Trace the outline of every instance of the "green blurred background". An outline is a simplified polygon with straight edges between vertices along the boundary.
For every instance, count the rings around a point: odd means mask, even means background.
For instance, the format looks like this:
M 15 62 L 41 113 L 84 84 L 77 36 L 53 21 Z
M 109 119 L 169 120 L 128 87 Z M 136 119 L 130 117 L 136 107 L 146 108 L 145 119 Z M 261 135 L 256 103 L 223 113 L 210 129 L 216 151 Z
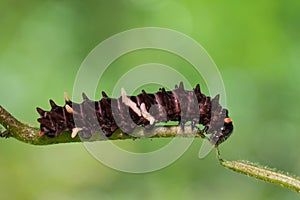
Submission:
M 227 105 L 234 120 L 235 130 L 231 138 L 219 147 L 225 159 L 244 159 L 264 164 L 300 175 L 299 137 L 300 63 L 300 1 L 251 1 L 247 2 L 235 1 L 166 1 L 162 0 L 78 1 L 16 1 L 0 0 L 0 92 L 0 104 L 22 121 L 38 126 L 37 120 L 36 105 L 49 110 L 48 99 L 52 98 L 62 106 L 64 90 L 71 94 L 76 73 L 82 61 L 97 44 L 112 35 L 132 28 L 148 26 L 166 27 L 185 33 L 204 46 L 218 66 L 223 78 L 227 94 Z M 196 140 L 184 155 L 173 164 L 159 171 L 146 174 L 127 174 L 113 170 L 101 164 L 90 155 L 81 144 L 63 144 L 47 146 L 33 146 L 11 139 L 0 139 L 0 199 L 7 199 L 152 199 L 258 199 L 296 199 L 299 195 L 288 190 L 229 171 L 219 165 L 214 153 L 202 160 L 198 160 L 198 151 L 202 140 Z M 169 140 L 151 140 L 119 141 L 119 146 L 155 148 Z M 143 56 L 136 56 L 142 63 L 152 61 L 159 62 L 160 55 L 153 51 L 154 57 L 146 56 L 147 51 Z M 110 81 L 98 87 L 110 91 Z M 131 67 L 135 61 L 134 57 L 124 63 Z M 167 60 L 169 65 L 176 64 L 172 59 Z

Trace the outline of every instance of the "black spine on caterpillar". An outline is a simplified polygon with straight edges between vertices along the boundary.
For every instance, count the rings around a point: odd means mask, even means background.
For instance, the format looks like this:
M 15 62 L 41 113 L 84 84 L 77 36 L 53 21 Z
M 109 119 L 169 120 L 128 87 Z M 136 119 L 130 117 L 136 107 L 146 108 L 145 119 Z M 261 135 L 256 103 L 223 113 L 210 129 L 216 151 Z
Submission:
M 178 121 L 183 129 L 186 122 L 192 122 L 193 128 L 198 124 L 202 124 L 205 128 L 200 131 L 210 134 L 210 142 L 215 145 L 218 145 L 227 139 L 231 134 L 233 130 L 232 120 L 228 117 L 228 110 L 222 107 L 219 103 L 219 94 L 212 99 L 201 92 L 199 83 L 193 90 L 185 90 L 182 81 L 179 86 L 175 86 L 174 91 L 166 91 L 163 87 L 159 91 L 153 94 L 147 94 L 144 90 L 136 96 L 127 96 L 124 90 L 122 90 L 122 95 L 119 99 L 110 98 L 102 91 L 102 99 L 98 101 L 89 100 L 87 96 L 83 93 L 83 102 L 79 104 L 73 102 L 65 95 L 66 104 L 62 107 L 56 105 L 54 101 L 50 100 L 51 110 L 47 112 L 38 107 L 37 110 L 41 117 L 37 120 L 40 124 L 40 135 L 45 135 L 49 137 L 59 136 L 63 131 L 72 131 L 72 137 L 75 137 L 78 131 L 81 131 L 83 138 L 88 138 L 97 133 L 102 132 L 105 136 L 109 137 L 119 128 L 125 133 L 129 134 L 139 125 L 148 128 L 154 127 L 155 123 L 173 121 Z

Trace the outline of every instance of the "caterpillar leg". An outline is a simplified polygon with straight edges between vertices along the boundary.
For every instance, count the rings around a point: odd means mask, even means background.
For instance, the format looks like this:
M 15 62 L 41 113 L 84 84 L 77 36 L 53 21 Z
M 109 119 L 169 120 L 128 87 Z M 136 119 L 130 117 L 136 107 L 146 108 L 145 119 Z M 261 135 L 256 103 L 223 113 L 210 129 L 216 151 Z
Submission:
M 179 124 L 182 132 L 184 132 L 185 128 L 185 122 L 181 121 L 180 120 L 180 124 Z
M 192 132 L 195 128 L 196 129 L 198 130 L 198 134 L 199 134 L 201 138 L 205 138 L 207 136 L 204 135 L 205 131 L 204 132 L 205 128 L 202 130 L 196 125 L 199 124 L 195 121 L 192 121 L 191 124 Z
M 202 134 L 206 133 L 209 127 L 207 126 L 206 126 L 201 130 Z
M 200 129 L 196 126 L 197 124 L 197 122 L 196 121 L 192 121 L 191 123 L 191 127 L 193 131 L 195 128 L 198 128 L 199 131 Z

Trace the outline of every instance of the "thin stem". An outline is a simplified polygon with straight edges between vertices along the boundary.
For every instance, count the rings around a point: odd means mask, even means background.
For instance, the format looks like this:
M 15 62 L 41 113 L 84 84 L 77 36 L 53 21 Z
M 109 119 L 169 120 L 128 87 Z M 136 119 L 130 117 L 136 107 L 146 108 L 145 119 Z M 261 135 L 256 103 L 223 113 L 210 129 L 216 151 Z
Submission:
M 294 176 L 290 175 L 287 173 L 281 172 L 277 170 L 246 161 L 220 161 L 221 165 L 227 168 L 237 172 L 251 176 L 258 179 L 278 185 L 282 186 L 283 187 L 288 188 L 297 192 L 300 193 L 300 181 L 299 177 Z

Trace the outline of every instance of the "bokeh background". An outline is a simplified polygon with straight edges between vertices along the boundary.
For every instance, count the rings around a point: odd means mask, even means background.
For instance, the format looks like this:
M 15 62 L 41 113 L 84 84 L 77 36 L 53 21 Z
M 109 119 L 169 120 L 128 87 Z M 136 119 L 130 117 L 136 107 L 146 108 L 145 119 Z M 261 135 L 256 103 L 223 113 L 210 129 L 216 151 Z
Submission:
M 242 159 L 261 163 L 300 175 L 299 141 L 300 115 L 299 109 L 300 95 L 299 87 L 300 63 L 300 1 L 220 1 L 123 0 L 117 1 L 16 1 L 0 0 L 0 104 L 22 121 L 38 126 L 37 120 L 36 105 L 49 110 L 48 99 L 52 98 L 60 105 L 64 104 L 62 96 L 64 91 L 71 93 L 76 74 L 83 60 L 97 44 L 114 34 L 136 27 L 153 26 L 169 28 L 185 33 L 201 44 L 210 54 L 218 66 L 223 78 L 227 94 L 227 103 L 236 128 L 232 137 L 220 146 L 223 157 L 230 160 Z M 7 199 L 114 199 L 250 199 L 299 199 L 297 194 L 281 187 L 259 181 L 227 170 L 219 165 L 214 153 L 202 160 L 198 160 L 198 151 L 202 140 L 196 140 L 184 155 L 173 164 L 159 171 L 145 174 L 129 174 L 116 171 L 104 166 L 92 157 L 81 144 L 63 144 L 47 146 L 32 146 L 13 139 L 0 139 L 0 199 Z M 177 58 L 163 56 L 158 52 L 141 52 L 119 62 L 127 66 L 153 61 L 173 65 L 180 64 Z M 154 149 L 166 143 L 167 139 L 154 139 L 150 140 L 122 141 L 116 143 L 125 148 Z M 108 78 L 99 88 L 110 92 L 111 80 Z M 182 71 L 186 63 L 182 63 Z

